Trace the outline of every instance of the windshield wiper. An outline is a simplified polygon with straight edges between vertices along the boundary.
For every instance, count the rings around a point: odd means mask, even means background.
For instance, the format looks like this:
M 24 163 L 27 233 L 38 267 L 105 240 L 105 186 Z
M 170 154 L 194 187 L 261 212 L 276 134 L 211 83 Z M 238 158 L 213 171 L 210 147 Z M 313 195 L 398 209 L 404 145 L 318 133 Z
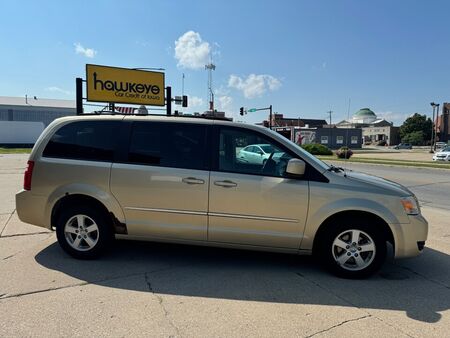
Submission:
M 337 167 L 333 165 L 329 165 L 329 168 L 326 170 L 330 171 L 339 172 L 344 171 L 342 172 L 346 171 L 341 167 Z

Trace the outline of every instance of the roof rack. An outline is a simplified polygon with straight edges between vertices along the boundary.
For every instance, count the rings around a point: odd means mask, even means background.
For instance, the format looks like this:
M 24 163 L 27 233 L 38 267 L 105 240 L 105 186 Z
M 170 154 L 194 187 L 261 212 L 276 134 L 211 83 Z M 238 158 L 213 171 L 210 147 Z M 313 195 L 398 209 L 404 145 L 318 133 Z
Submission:
M 127 114 L 118 112 L 108 111 L 95 111 L 93 112 L 81 114 L 77 116 L 92 116 L 105 115 L 118 116 L 116 115 L 123 116 L 154 116 L 172 118 L 170 117 L 192 118 L 199 118 L 213 120 L 232 121 L 232 118 L 214 116 L 212 115 L 201 114 L 197 115 L 187 115 L 181 114 L 183 115 L 177 114 L 170 115 L 164 114 Z

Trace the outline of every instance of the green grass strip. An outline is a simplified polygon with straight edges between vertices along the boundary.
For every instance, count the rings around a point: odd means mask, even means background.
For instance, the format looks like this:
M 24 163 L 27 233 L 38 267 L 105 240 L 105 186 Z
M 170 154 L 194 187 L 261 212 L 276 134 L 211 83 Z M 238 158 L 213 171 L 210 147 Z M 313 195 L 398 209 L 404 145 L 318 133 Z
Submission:
M 382 164 L 386 165 L 407 166 L 412 167 L 435 168 L 446 169 L 450 169 L 450 163 L 434 162 L 413 161 L 409 160 L 394 160 L 384 159 L 364 158 L 360 157 L 356 158 L 352 158 L 348 160 L 338 158 L 334 156 L 317 156 L 320 160 L 342 161 L 346 161 L 356 163 Z
M 27 154 L 31 153 L 32 148 L 6 148 L 0 147 L 0 154 Z

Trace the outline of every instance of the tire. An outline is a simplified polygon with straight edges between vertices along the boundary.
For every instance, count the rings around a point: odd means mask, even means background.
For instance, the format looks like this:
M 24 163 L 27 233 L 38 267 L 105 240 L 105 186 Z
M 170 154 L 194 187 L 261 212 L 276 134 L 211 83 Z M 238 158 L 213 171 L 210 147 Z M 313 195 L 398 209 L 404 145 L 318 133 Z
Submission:
M 354 279 L 359 279 L 368 277 L 372 275 L 380 269 L 386 258 L 386 250 L 387 252 L 386 240 L 379 229 L 376 228 L 378 224 L 370 223 L 363 219 L 351 220 L 341 219 L 339 223 L 328 227 L 326 231 L 319 240 L 319 249 L 317 252 L 321 261 L 329 271 L 340 277 Z
M 71 206 L 62 210 L 57 220 L 56 231 L 58 241 L 62 249 L 71 256 L 78 259 L 93 259 L 98 257 L 108 249 L 114 237 L 111 225 L 104 213 L 88 205 L 81 205 L 77 206 Z

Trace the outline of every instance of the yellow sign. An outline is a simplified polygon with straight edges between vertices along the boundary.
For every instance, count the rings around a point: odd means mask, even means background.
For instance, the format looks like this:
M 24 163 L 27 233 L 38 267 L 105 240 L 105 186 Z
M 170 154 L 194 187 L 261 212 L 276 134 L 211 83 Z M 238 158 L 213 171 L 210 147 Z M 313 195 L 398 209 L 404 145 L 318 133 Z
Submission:
M 86 67 L 87 93 L 87 100 L 99 102 L 122 103 L 165 106 L 164 83 L 164 73 L 158 72 L 146 71 L 87 64 Z

